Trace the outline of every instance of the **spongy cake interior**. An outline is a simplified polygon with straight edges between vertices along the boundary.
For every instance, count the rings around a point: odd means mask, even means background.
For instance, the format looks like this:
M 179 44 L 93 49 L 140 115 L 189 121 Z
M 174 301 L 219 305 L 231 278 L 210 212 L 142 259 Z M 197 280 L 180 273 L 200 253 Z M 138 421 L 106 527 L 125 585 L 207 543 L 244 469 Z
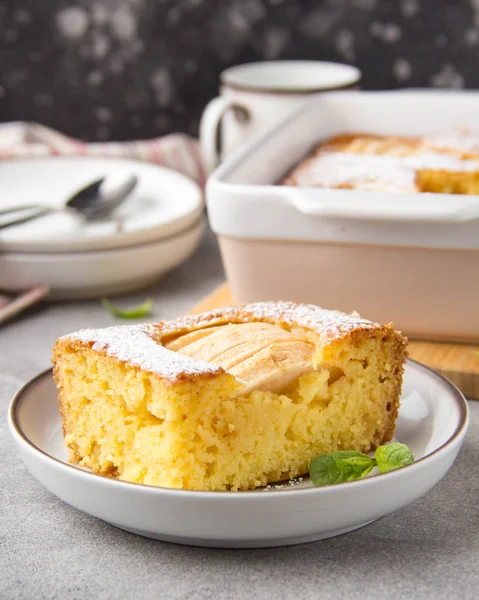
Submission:
M 64 425 L 65 440 L 71 461 L 90 468 L 95 472 L 134 482 L 166 487 L 199 490 L 244 490 L 305 474 L 310 460 L 318 454 L 339 449 L 354 449 L 367 452 L 392 438 L 398 410 L 404 350 L 398 338 L 377 330 L 365 336 L 358 332 L 323 346 L 313 345 L 312 368 L 290 381 L 284 391 L 250 390 L 231 371 L 173 383 L 144 370 L 96 351 L 90 347 L 64 344 L 56 353 L 55 374 L 60 391 L 60 402 Z

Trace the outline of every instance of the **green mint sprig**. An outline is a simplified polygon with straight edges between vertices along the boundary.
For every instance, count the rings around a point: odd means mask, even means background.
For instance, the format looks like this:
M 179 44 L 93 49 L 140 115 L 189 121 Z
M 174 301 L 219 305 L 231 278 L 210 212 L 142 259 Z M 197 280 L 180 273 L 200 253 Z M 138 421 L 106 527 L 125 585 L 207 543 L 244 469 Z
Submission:
M 150 315 L 152 311 L 153 301 L 151 298 L 146 299 L 142 304 L 124 309 L 121 309 L 112 304 L 111 301 L 106 298 L 102 299 L 102 305 L 109 311 L 114 315 L 120 318 L 127 319 L 132 319 L 139 318 Z
M 397 442 L 377 447 L 375 454 L 375 460 L 380 473 L 385 473 L 412 463 L 414 461 L 414 457 L 410 449 L 405 444 L 397 443 Z
M 414 462 L 414 457 L 411 451 L 405 444 L 395 442 L 377 448 L 374 458 L 357 451 L 340 451 L 318 456 L 310 461 L 309 471 L 312 482 L 315 486 L 328 485 L 365 478 L 376 465 L 381 474 L 405 466 Z

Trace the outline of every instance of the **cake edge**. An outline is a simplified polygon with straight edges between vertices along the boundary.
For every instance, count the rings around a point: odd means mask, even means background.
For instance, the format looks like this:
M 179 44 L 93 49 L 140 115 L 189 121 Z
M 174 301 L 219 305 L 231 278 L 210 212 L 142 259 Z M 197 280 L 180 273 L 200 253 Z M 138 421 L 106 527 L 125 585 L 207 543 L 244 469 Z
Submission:
M 74 350 L 87 347 L 105 356 L 111 357 L 130 366 L 141 369 L 154 375 L 171 384 L 205 378 L 209 379 L 223 375 L 227 372 L 219 366 L 182 355 L 167 349 L 162 344 L 165 339 L 203 328 L 230 323 L 242 323 L 261 321 L 290 327 L 297 326 L 315 334 L 317 346 L 323 347 L 348 338 L 357 333 L 393 335 L 406 357 L 408 339 L 394 328 L 393 323 L 382 325 L 355 315 L 349 315 L 339 311 L 324 309 L 311 304 L 279 301 L 275 302 L 259 302 L 226 307 L 151 324 L 121 325 L 96 329 L 84 329 L 59 338 L 54 347 L 52 360 L 55 365 L 58 356 L 67 348 Z

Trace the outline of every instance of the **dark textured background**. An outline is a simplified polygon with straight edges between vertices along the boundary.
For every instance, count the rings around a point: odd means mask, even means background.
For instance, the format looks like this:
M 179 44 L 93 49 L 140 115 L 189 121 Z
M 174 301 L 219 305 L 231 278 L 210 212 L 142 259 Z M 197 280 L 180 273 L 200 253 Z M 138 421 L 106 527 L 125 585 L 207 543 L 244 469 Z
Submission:
M 303 58 L 338 60 L 359 66 L 364 71 L 363 88 L 370 89 L 405 87 L 479 87 L 479 0 L 40 0 L 0 0 L 0 120 L 33 120 L 58 128 L 69 134 L 92 140 L 146 138 L 174 131 L 197 132 L 199 116 L 208 99 L 216 94 L 218 73 L 227 65 L 260 59 Z

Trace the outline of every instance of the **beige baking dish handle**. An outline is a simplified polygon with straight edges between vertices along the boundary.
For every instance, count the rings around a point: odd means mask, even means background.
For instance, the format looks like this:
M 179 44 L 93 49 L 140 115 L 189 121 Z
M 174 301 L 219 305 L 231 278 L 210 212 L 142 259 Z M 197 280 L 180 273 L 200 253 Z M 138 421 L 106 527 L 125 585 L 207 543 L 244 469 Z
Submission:
M 212 172 L 219 164 L 221 160 L 221 156 L 220 127 L 222 119 L 228 110 L 235 110 L 242 120 L 246 121 L 249 117 L 249 113 L 247 109 L 231 99 L 225 97 L 219 96 L 210 101 L 207 105 L 200 120 L 199 131 L 200 146 L 206 166 L 208 172 Z
M 368 204 L 361 204 L 361 199 L 357 197 L 351 203 L 338 199 L 321 199 L 316 196 L 319 191 L 315 191 L 315 197 L 310 197 L 307 191 L 303 190 L 295 192 L 291 191 L 288 196 L 291 203 L 297 210 L 306 215 L 326 217 L 333 219 L 352 219 L 386 221 L 435 222 L 449 222 L 454 223 L 471 221 L 479 218 L 479 196 L 475 202 L 471 202 L 471 196 L 464 196 L 465 199 L 463 203 L 450 208 L 443 204 L 419 206 L 416 195 L 413 200 L 408 202 L 401 198 L 400 203 L 393 205 L 390 200 L 382 197 L 378 201 L 369 195 L 377 192 L 368 192 Z

